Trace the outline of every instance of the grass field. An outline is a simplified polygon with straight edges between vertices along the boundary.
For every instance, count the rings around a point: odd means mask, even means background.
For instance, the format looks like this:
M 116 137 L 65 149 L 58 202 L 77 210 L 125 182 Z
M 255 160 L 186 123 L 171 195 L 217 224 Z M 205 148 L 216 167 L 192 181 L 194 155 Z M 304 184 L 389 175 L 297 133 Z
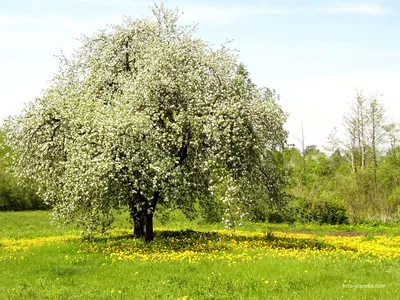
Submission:
M 156 220 L 156 240 L 148 245 L 132 237 L 129 223 L 123 214 L 119 216 L 114 228 L 106 235 L 96 237 L 95 241 L 85 242 L 80 239 L 79 232 L 73 228 L 58 229 L 50 225 L 47 212 L 0 212 L 0 299 L 400 299 L 400 230 L 396 227 L 343 226 L 248 224 L 234 231 L 224 230 L 221 225 L 206 225 L 195 221 L 191 222 L 176 216 L 163 226 Z

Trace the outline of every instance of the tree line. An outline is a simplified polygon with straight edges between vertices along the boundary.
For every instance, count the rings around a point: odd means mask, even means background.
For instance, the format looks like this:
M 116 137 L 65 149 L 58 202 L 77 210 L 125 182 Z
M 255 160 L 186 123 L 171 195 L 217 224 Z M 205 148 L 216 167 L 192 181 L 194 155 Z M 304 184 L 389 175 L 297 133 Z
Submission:
M 229 203 L 224 202 L 223 195 L 229 182 L 222 180 L 213 194 L 196 207 L 175 206 L 186 212 L 189 217 L 201 216 L 206 222 L 222 222 L 228 213 L 230 226 L 243 220 L 278 222 L 316 222 L 333 224 L 375 222 L 398 222 L 400 203 L 400 183 L 399 178 L 400 164 L 399 125 L 389 121 L 385 114 L 384 106 L 378 97 L 358 93 L 344 115 L 341 131 L 346 133 L 344 138 L 339 139 L 336 127 L 329 136 L 323 149 L 319 149 L 314 144 L 297 149 L 293 146 L 287 146 L 270 152 L 270 169 L 273 165 L 275 193 L 272 189 L 267 194 L 261 190 L 253 189 L 251 198 L 234 212 L 229 210 Z M 4 132 L 0 130 L 0 210 L 24 210 L 49 208 L 37 194 L 31 183 L 19 184 L 16 178 L 5 171 L 11 164 L 13 153 L 4 141 Z M 160 210 L 159 215 L 164 217 L 173 207 Z M 274 192 L 274 202 L 268 199 Z
M 345 133 L 343 138 L 339 138 L 335 129 L 329 136 L 323 153 L 314 146 L 308 146 L 302 154 L 294 149 L 286 151 L 289 158 L 294 161 L 292 170 L 290 194 L 304 202 L 307 207 L 330 206 L 336 207 L 339 213 L 338 217 L 344 213 L 348 222 L 359 223 L 368 221 L 379 222 L 397 221 L 399 216 L 400 200 L 398 176 L 399 168 L 399 125 L 390 121 L 385 114 L 385 108 L 379 97 L 374 95 L 368 95 L 358 92 L 354 100 L 344 114 L 341 132 Z

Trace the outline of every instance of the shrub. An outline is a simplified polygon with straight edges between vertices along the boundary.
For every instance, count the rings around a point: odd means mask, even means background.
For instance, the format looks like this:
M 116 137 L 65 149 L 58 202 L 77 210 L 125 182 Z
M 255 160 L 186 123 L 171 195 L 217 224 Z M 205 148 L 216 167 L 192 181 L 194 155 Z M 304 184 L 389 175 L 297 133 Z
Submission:
M 335 200 L 326 200 L 319 198 L 313 201 L 303 198 L 298 198 L 292 202 L 292 209 L 294 216 L 295 220 L 302 223 L 315 222 L 322 224 L 343 224 L 348 223 L 348 214 L 344 204 L 339 201 Z

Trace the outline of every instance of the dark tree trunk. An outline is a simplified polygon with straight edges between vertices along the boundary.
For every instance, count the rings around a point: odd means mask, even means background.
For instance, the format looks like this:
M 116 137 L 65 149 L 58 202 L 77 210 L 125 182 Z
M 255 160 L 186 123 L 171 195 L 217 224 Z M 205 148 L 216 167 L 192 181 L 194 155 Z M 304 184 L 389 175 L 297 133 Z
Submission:
M 138 237 L 143 237 L 144 235 L 143 220 L 142 215 L 143 217 L 143 213 L 141 210 L 140 212 L 136 212 L 133 216 L 131 215 L 134 225 L 134 235 Z
M 153 221 L 153 213 L 148 214 L 146 213 L 143 217 L 143 228 L 142 226 L 144 233 L 144 240 L 147 242 L 154 240 Z
M 153 213 L 148 213 L 146 208 L 146 211 L 142 210 L 144 211 L 137 212 L 132 216 L 132 213 L 131 216 L 133 219 L 134 227 L 134 233 L 136 237 L 145 238 L 143 239 L 147 242 L 151 241 L 154 239 L 153 226 Z
M 143 235 L 143 230 L 142 221 L 142 217 L 141 219 L 142 212 L 137 210 L 137 208 L 135 205 L 137 199 L 133 198 L 128 202 L 128 205 L 131 218 L 133 222 L 134 228 L 134 235 L 138 237 L 142 237 Z
M 159 198 L 159 194 L 160 193 L 156 192 L 153 198 L 150 202 L 142 196 L 138 197 L 138 199 L 132 199 L 128 204 L 130 212 L 131 217 L 133 221 L 134 228 L 134 232 L 135 236 L 142 238 L 147 242 L 151 242 L 154 238 L 153 221 L 153 213 Z M 137 202 L 142 204 L 139 212 L 135 204 Z

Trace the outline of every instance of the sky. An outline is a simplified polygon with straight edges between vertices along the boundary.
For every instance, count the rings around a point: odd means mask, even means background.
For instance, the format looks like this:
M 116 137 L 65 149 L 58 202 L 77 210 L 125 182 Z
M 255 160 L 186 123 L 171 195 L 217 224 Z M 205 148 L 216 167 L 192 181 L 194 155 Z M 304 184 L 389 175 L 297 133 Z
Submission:
M 323 147 L 330 132 L 336 127 L 340 130 L 343 116 L 359 90 L 365 94 L 378 96 L 386 107 L 388 119 L 400 123 L 400 40 L 398 36 L 400 28 L 400 0 L 313 0 L 239 1 L 231 0 L 198 1 L 168 0 L 163 3 L 170 8 L 178 8 L 182 13 L 181 24 L 199 23 L 196 35 L 211 43 L 216 48 L 230 40 L 230 48 L 237 50 L 238 60 L 246 65 L 252 79 L 257 85 L 275 89 L 280 96 L 280 105 L 289 115 L 286 127 L 290 134 L 288 142 L 300 147 L 301 133 L 303 127 L 305 144 Z M 80 45 L 77 40 L 82 34 L 89 35 L 112 24 L 120 24 L 124 15 L 135 18 L 151 16 L 152 1 L 136 0 L 30 0 L 0 0 L 0 119 L 20 113 L 25 104 L 39 97 L 58 68 L 57 55 L 61 53 L 70 54 Z

